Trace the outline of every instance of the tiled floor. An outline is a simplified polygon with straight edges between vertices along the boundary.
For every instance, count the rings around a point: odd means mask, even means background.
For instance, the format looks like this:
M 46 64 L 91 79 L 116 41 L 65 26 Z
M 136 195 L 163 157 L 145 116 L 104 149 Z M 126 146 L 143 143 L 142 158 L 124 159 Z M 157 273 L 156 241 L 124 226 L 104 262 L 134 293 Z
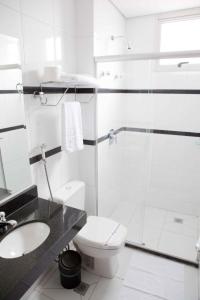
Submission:
M 120 222 L 128 227 L 128 236 L 127 241 L 135 243 L 143 244 L 148 248 L 188 260 L 192 261 L 196 261 L 197 252 L 196 251 L 195 246 L 199 236 L 199 218 L 195 216 L 191 216 L 177 213 L 157 208 L 146 206 L 133 206 L 132 204 L 125 202 L 121 202 L 111 217 L 115 220 Z
M 76 293 L 72 290 L 67 290 L 62 288 L 59 281 L 59 275 L 56 264 L 52 267 L 44 274 L 40 278 L 34 286 L 21 300 L 198 300 L 198 270 L 192 267 L 185 266 L 182 264 L 173 262 L 169 260 L 161 258 L 128 248 L 124 248 L 119 257 L 119 269 L 114 279 L 108 279 L 97 276 L 84 271 L 82 274 L 82 281 L 89 284 L 89 289 L 84 297 Z

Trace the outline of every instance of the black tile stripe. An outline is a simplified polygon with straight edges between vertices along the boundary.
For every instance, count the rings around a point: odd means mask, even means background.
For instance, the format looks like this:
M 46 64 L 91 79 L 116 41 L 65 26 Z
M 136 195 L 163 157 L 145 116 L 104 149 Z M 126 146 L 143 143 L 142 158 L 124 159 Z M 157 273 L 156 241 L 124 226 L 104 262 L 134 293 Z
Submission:
M 177 136 L 196 137 L 200 137 L 200 132 L 190 132 L 180 131 L 164 130 L 154 129 L 138 128 L 126 127 L 122 127 L 114 131 L 114 134 L 117 134 L 124 131 L 130 132 L 143 133 L 149 134 L 149 133 L 153 134 L 172 135 Z M 87 145 L 94 146 L 108 139 L 109 139 L 109 135 L 106 135 L 101 137 L 96 140 L 83 140 L 84 145 Z M 57 147 L 47 151 L 46 153 L 46 157 L 49 157 L 58 153 L 62 151 L 62 149 L 60 145 L 59 147 Z M 39 154 L 29 159 L 31 165 L 32 164 L 39 162 L 42 158 L 41 154 Z
M 102 142 L 108 139 L 109 137 L 109 135 L 104 135 L 106 136 L 103 136 L 97 139 L 97 144 Z
M 16 90 L 0 90 L 0 94 L 16 94 L 19 92 Z
M 100 143 L 108 139 L 109 139 L 109 134 L 106 135 L 101 137 L 97 139 L 96 144 Z M 114 133 L 115 135 L 121 132 L 122 131 L 124 131 L 125 127 L 122 127 L 116 130 L 114 130 Z
M 149 133 L 154 134 L 171 135 L 179 136 L 194 137 L 200 137 L 200 132 L 192 132 L 182 131 L 164 130 L 156 129 L 140 128 L 126 127 L 122 127 L 114 131 L 114 134 L 117 134 L 123 131 L 131 132 L 144 133 L 148 134 Z M 97 139 L 97 143 L 100 143 L 104 141 L 109 138 L 109 135 L 106 135 Z
M 74 93 L 83 94 L 89 94 L 97 92 L 98 93 L 113 93 L 132 94 L 183 94 L 200 94 L 200 90 L 198 89 L 111 89 L 97 88 L 99 89 L 91 88 L 69 88 L 68 92 L 69 94 Z M 64 93 L 66 89 L 65 87 L 43 87 L 42 90 L 47 93 L 52 94 Z M 23 91 L 24 89 L 24 94 L 32 94 L 35 92 L 40 92 L 41 90 L 42 89 L 38 86 L 24 86 Z M 18 92 L 16 91 L 10 91 L 14 93 Z
M 59 146 L 57 147 L 52 149 L 45 152 L 45 154 L 47 158 L 61 152 L 62 150 L 61 146 Z M 39 154 L 37 155 L 30 158 L 29 157 L 29 161 L 31 165 L 40 161 L 42 158 L 41 154 Z M 92 140 L 84 140 L 84 145 L 89 145 L 93 146 L 96 145 L 96 141 Z
M 114 93 L 131 94 L 200 94 L 200 90 L 196 89 L 97 89 L 97 93 Z
M 49 157 L 61 152 L 62 151 L 61 146 L 54 148 L 45 152 L 46 157 Z M 34 156 L 29 159 L 30 164 L 33 164 L 38 162 L 42 159 L 42 155 L 41 154 L 37 154 L 39 155 Z
M 77 94 L 92 94 L 96 92 L 101 94 L 102 93 L 115 93 L 120 94 L 118 93 L 127 94 L 196 94 L 194 95 L 200 94 L 200 90 L 198 89 L 107 89 L 101 88 L 97 89 L 93 88 L 68 88 L 70 89 L 66 92 L 73 95 L 76 91 Z M 57 94 L 64 93 L 66 89 L 65 87 L 43 87 L 42 90 L 47 93 L 52 94 Z M 40 86 L 24 86 L 23 89 L 23 93 L 26 94 L 32 94 L 35 92 L 40 92 L 41 90 Z M 0 94 L 16 94 L 19 92 L 16 90 L 0 90 Z
M 5 128 L 1 128 L 0 131 L 0 133 L 9 132 L 7 131 L 12 131 L 20 129 L 26 129 L 26 126 L 24 125 L 17 125 L 19 126 L 14 126 Z
M 95 140 L 83 140 L 84 145 L 88 145 L 95 146 L 97 143 L 97 141 Z
M 75 92 L 78 94 L 91 94 L 95 93 L 96 90 L 93 88 L 69 88 L 67 92 L 67 94 L 74 94 Z M 60 94 L 65 92 L 66 91 L 66 87 L 43 87 L 42 86 L 42 91 L 49 94 Z M 41 88 L 38 86 L 32 87 L 34 86 L 25 86 L 23 89 L 23 93 L 26 94 L 32 94 L 35 92 L 39 93 L 41 90 Z
M 200 132 L 192 132 L 180 131 L 164 130 L 154 129 L 136 128 L 124 127 L 124 131 L 132 132 L 147 133 L 157 134 L 172 135 L 179 136 L 196 137 L 200 137 Z

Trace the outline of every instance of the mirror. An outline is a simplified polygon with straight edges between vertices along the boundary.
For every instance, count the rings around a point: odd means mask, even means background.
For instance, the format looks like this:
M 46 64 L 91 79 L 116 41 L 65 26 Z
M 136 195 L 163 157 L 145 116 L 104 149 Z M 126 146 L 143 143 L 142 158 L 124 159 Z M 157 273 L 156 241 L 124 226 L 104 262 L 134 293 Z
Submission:
M 10 36 L 0 35 L 0 203 L 9 196 L 19 192 L 30 186 L 32 184 L 28 152 L 28 143 L 25 122 L 24 101 L 23 96 L 17 89 L 21 87 L 22 79 L 22 74 L 20 56 L 20 49 L 19 40 Z

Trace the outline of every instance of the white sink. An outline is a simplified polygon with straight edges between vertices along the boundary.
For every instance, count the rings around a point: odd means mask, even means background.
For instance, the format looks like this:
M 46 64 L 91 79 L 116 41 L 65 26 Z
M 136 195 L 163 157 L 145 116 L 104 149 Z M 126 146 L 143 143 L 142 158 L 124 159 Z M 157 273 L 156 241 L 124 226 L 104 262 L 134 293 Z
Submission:
M 10 232 L 0 243 L 0 257 L 5 258 L 16 258 L 24 255 L 27 254 L 37 248 L 46 240 L 49 235 L 50 231 L 50 229 L 48 225 L 42 222 L 31 222 L 33 223 L 28 223 L 17 228 Z

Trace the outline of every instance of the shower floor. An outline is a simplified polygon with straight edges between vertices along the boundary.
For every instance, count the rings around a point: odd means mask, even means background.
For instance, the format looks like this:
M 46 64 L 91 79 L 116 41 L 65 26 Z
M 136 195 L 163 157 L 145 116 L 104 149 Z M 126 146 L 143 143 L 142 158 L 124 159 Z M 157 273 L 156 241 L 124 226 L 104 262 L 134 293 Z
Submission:
M 128 229 L 127 242 L 143 246 L 149 249 L 190 261 L 196 262 L 197 252 L 195 246 L 199 236 L 200 218 L 195 216 L 187 215 L 148 206 L 134 205 L 128 202 L 121 202 L 111 216 L 111 218 L 125 225 Z

